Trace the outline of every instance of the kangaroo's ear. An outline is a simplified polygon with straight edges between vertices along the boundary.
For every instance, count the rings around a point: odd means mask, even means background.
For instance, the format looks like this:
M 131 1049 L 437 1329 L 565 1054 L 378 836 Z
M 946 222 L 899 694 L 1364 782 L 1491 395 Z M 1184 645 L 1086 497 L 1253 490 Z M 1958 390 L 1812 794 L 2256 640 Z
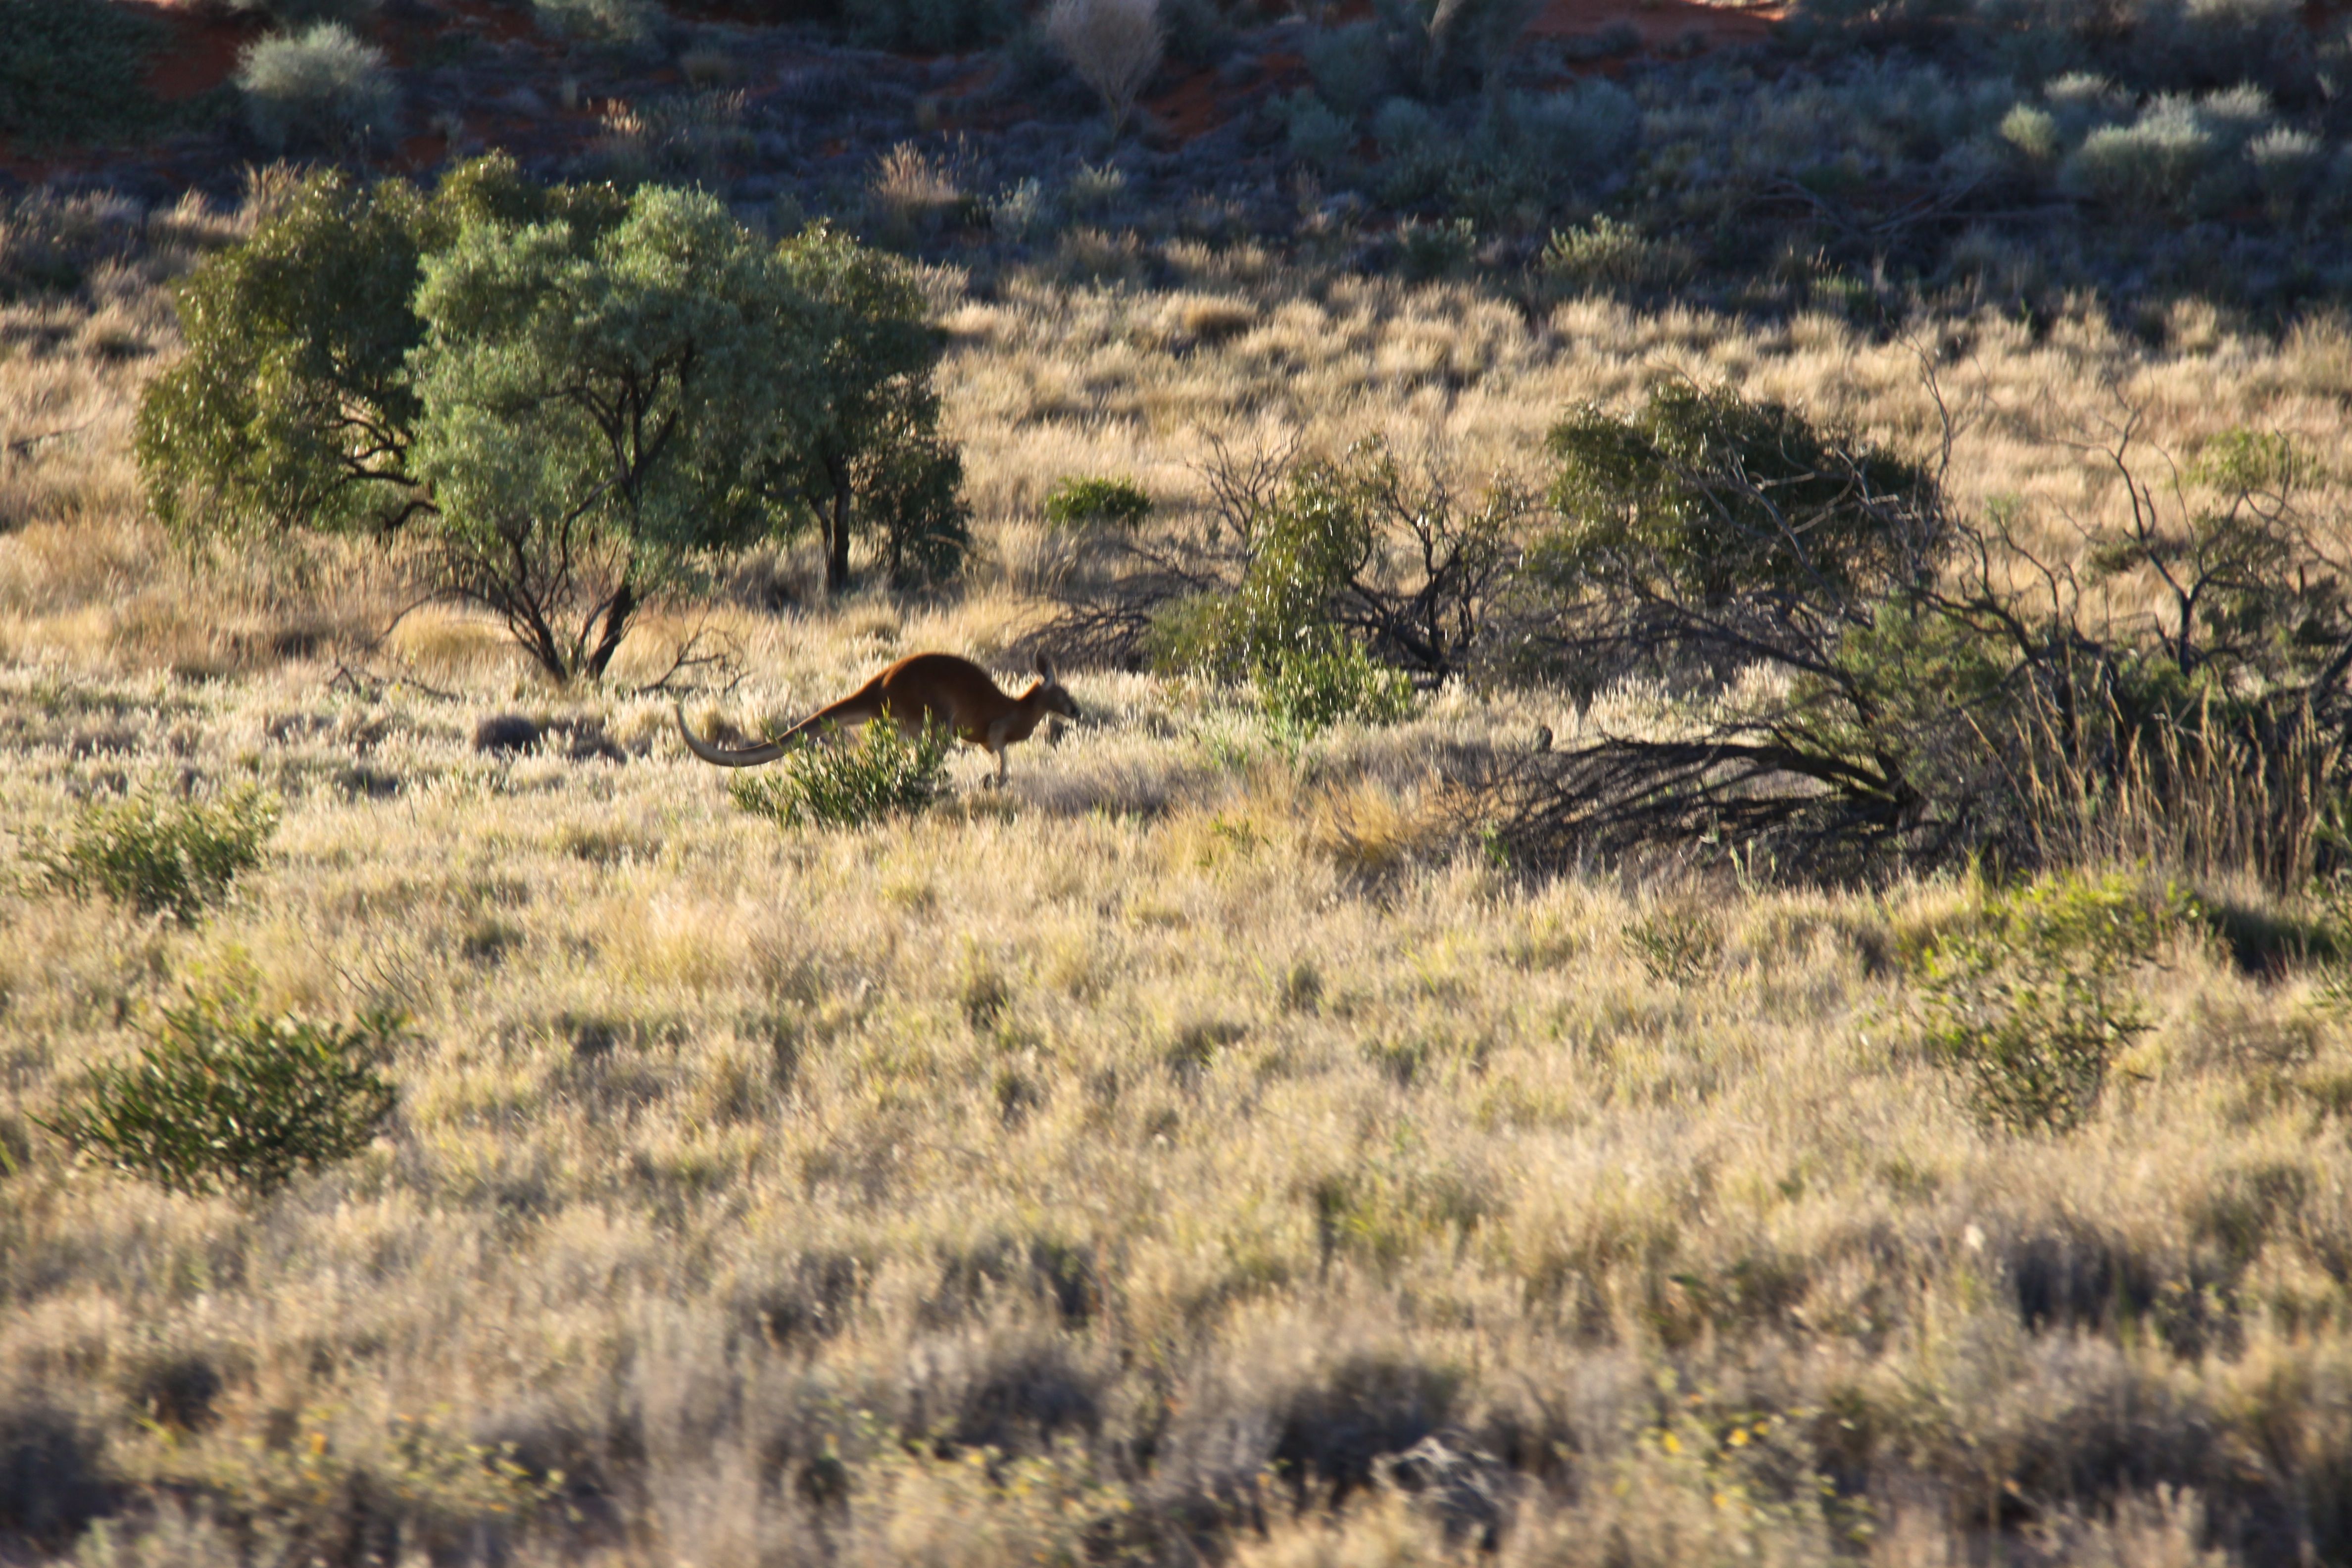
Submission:
M 1055 674 L 1054 663 L 1050 657 L 1041 651 L 1036 655 L 1034 662 L 1035 672 L 1041 679 L 1049 685 L 1055 684 Z

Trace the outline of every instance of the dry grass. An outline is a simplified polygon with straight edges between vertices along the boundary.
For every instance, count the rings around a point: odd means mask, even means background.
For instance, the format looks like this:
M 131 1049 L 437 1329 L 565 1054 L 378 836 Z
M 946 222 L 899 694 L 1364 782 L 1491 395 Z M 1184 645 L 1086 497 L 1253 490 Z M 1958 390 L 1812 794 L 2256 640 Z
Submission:
M 66 1549 L 70 1498 L 121 1505 L 79 1560 L 980 1563 L 1127 1560 L 1378 1565 L 1467 1557 L 1487 1521 L 1514 1564 L 1965 1561 L 2124 1563 L 2342 1561 L 2352 1549 L 2351 1037 L 2308 972 L 2257 981 L 2194 941 L 2144 984 L 2154 1027 L 2087 1131 L 2054 1143 L 1983 1133 L 1922 1055 L 1895 956 L 1969 914 L 1968 888 L 1908 884 L 1879 896 L 1514 880 L 1447 833 L 1433 755 L 1573 721 L 1545 697 L 1447 694 L 1403 727 L 1286 742 L 1237 700 L 1134 675 L 1072 675 L 1090 723 L 1019 750 L 1001 797 L 963 756 L 947 810 L 870 831 L 783 835 L 729 807 L 721 779 L 673 747 L 665 701 L 620 695 L 698 625 L 735 637 L 751 674 L 717 707 L 748 731 L 798 714 L 900 651 L 1004 647 L 1032 614 L 1013 543 L 1060 473 L 1130 471 L 1173 507 L 1199 506 L 1205 438 L 1438 432 L 1475 472 L 1520 465 L 1557 409 L 1675 371 L 1726 376 L 1915 441 L 1932 426 L 1910 353 L 1818 318 L 1769 329 L 1584 300 L 1533 321 L 1468 289 L 1251 282 L 1246 258 L 1192 252 L 1186 296 L 1246 300 L 1231 330 L 1168 349 L 1188 305 L 1142 289 L 1021 287 L 957 310 L 949 399 L 1003 578 L 932 607 L 864 598 L 822 613 L 673 605 L 633 638 L 616 689 L 555 702 L 473 624 L 419 615 L 366 658 L 454 694 L 330 684 L 334 657 L 283 657 L 289 631 L 356 647 L 394 608 L 360 560 L 255 563 L 243 578 L 174 558 L 140 519 L 123 444 L 125 411 L 169 333 L 150 292 L 0 313 L 0 419 L 87 427 L 0 474 L 0 819 L 54 828 L 91 795 L 258 780 L 287 803 L 273 858 L 210 923 L 189 931 L 12 882 L 0 917 L 0 1554 Z M 77 1166 L 32 1123 L 185 987 L 238 974 L 271 1006 L 407 1011 L 397 1130 L 365 1158 L 258 1208 L 166 1195 Z M 1955 488 L 2096 510 L 2097 464 L 2049 440 L 2119 385 L 2174 444 L 2241 421 L 2327 432 L 2348 351 L 2336 325 L 2157 353 L 2078 321 L 2033 338 L 1995 319 L 1953 324 L 1986 415 L 1963 433 Z M 512 706 L 601 722 L 629 761 L 476 753 L 474 723 Z M 1446 1485 L 1376 1481 L 1374 1460 L 1435 1433 L 1463 1459 Z M 114 308 L 156 353 L 105 355 L 85 335 Z

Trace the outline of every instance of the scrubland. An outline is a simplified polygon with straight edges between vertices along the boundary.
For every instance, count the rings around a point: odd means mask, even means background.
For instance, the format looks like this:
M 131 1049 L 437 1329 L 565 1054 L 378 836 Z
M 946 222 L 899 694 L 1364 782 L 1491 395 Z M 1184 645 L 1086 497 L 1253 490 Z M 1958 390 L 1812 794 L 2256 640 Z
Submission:
M 1926 453 L 1955 428 L 1948 487 L 1961 509 L 2014 505 L 2053 542 L 2119 501 L 2105 445 L 2134 410 L 2150 455 L 2242 425 L 2332 441 L 2352 379 L 2352 332 L 2327 315 L 2266 335 L 2193 304 L 2137 336 L 2088 303 L 2039 329 L 1989 312 L 1874 335 L 1829 314 L 1764 320 L 1288 271 L 1248 248 L 1174 247 L 1174 287 L 1012 276 L 985 299 L 945 300 L 947 424 L 964 445 L 983 560 L 960 592 L 819 603 L 803 555 L 741 560 L 643 620 L 604 687 L 551 692 L 481 624 L 404 605 L 361 552 L 180 554 L 145 521 L 126 435 L 138 385 L 175 347 L 162 281 L 237 222 L 193 205 L 127 224 L 121 259 L 81 290 L 0 309 L 0 816 L 16 834 L 0 957 L 0 1559 L 120 1563 L 2263 1563 L 2352 1561 L 2352 1037 L 2328 969 L 2178 929 L 2136 986 L 2147 1018 L 2090 1125 L 2064 1138 L 1986 1131 L 1927 1051 L 1906 958 L 1987 897 L 1964 875 L 1831 891 L 1696 872 L 1519 874 L 1483 854 L 1440 759 L 1579 724 L 1566 694 L 1447 688 L 1400 726 L 1286 735 L 1239 693 L 1108 669 L 1066 672 L 1088 722 L 1019 749 L 1001 795 L 967 754 L 945 808 L 863 829 L 779 833 L 676 744 L 667 693 L 636 693 L 698 629 L 738 660 L 685 700 L 748 731 L 801 714 L 899 653 L 941 647 L 1003 662 L 1080 545 L 1039 521 L 1044 487 L 1066 472 L 1129 472 L 1181 517 L 1217 443 L 1427 443 L 1471 479 L 1515 470 L 1565 405 L 1624 402 L 1664 376 L 1734 383 Z M 315 1016 L 399 1009 L 395 1121 L 368 1153 L 263 1202 L 171 1195 L 79 1162 L 42 1129 L 90 1064 L 128 1055 L 181 996 L 225 994 Z M 90 799 L 256 782 L 284 803 L 268 858 L 193 927 L 50 888 L 25 850 Z M 593 724 L 622 756 L 477 751 L 476 722 L 508 710 Z M 2283 917 L 2279 896 L 2225 881 L 2206 900 Z

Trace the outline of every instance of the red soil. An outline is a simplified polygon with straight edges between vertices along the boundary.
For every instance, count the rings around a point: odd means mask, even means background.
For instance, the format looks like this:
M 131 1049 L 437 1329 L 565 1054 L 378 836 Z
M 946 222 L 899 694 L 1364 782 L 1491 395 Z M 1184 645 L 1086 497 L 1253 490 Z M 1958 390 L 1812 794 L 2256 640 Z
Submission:
M 1630 22 L 1641 34 L 1645 47 L 1676 46 L 1686 37 L 1698 37 L 1710 47 L 1761 41 L 1786 12 L 1780 5 L 1736 7 L 1696 3 L 1692 0 L 1552 0 L 1527 30 L 1528 36 L 1554 37 L 1597 34 L 1616 21 Z
M 165 2 L 136 7 L 152 13 L 171 28 L 173 39 L 150 66 L 148 86 L 157 98 L 170 102 L 194 98 L 226 81 L 236 68 L 238 55 L 264 31 L 260 17 L 236 17 Z

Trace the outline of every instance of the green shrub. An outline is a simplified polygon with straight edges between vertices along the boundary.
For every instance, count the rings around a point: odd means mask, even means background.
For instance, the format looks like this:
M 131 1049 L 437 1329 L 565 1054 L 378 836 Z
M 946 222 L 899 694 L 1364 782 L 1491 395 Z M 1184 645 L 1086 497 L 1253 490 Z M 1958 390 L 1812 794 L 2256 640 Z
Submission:
M 363 42 L 339 22 L 320 22 L 298 36 L 264 38 L 244 53 L 235 79 L 245 96 L 248 121 L 257 139 L 271 151 L 345 151 L 390 132 L 396 104 L 396 90 L 383 49 Z
M 1383 155 L 1391 158 L 1431 152 L 1445 138 L 1444 126 L 1428 108 L 1411 98 L 1392 98 L 1381 105 L 1372 121 L 1372 133 Z
M 2177 97 L 2156 100 L 2133 125 L 2106 125 L 2090 132 L 2066 164 L 2065 180 L 2071 189 L 2126 212 L 2176 212 L 2186 206 L 2191 190 L 2220 153 L 2217 138 L 2194 106 Z
M 147 58 L 167 35 L 160 23 L 147 14 L 98 0 L 0 0 L 0 135 L 35 144 L 79 141 L 143 129 L 154 118 L 155 107 L 142 80 Z
M 2326 155 L 2324 144 L 2311 133 L 2287 127 L 2275 127 L 2252 141 L 2247 148 L 2247 157 L 2269 212 L 2280 222 L 2290 218 L 2302 200 L 2316 187 L 2326 169 Z
M 1668 282 L 1689 268 L 1688 254 L 1673 245 L 1652 240 L 1637 226 L 1601 214 L 1583 226 L 1553 232 L 1539 261 L 1543 273 L 1556 280 L 1580 288 L 1641 288 Z
M 1070 529 L 1108 525 L 1129 531 L 1141 523 L 1153 507 L 1150 495 L 1131 479 L 1124 477 L 1091 477 L 1066 476 L 1055 483 L 1043 502 L 1045 518 L 1058 527 Z
M 1351 119 L 1366 111 L 1389 85 L 1391 63 L 1381 27 L 1377 22 L 1367 20 L 1318 34 L 1306 44 L 1303 55 L 1318 95 L 1340 114 Z
M 2060 138 L 2058 124 L 2053 114 L 2046 109 L 2021 103 L 2011 109 L 2000 122 L 1999 132 L 2000 138 L 2030 161 L 2038 164 L 2051 163 L 2058 153 Z
M 1425 281 L 1454 275 L 1467 267 L 1475 252 L 1476 234 L 1472 219 L 1465 217 L 1424 222 L 1408 217 L 1397 228 L 1402 274 L 1409 281 Z
M 1984 1122 L 2021 1132 L 2071 1132 L 2095 1111 L 2116 1054 L 2149 1026 L 2123 987 L 2131 972 L 2151 961 L 2161 940 L 2179 923 L 2187 905 L 2175 892 L 2153 898 L 2121 876 L 2068 873 L 2042 879 L 1989 902 L 1979 924 L 1933 943 L 1915 960 L 1933 1054 L 1965 1078 L 1971 1107 Z
M 1335 637 L 1313 646 L 1288 651 L 1263 670 L 1259 679 L 1260 698 L 1265 712 L 1277 725 L 1307 735 L 1349 721 L 1376 725 L 1395 722 L 1411 714 L 1414 697 L 1410 679 L 1403 672 L 1375 663 L 1359 644 Z
M 279 803 L 251 785 L 210 802 L 165 803 L 152 794 L 84 807 L 63 844 L 44 836 L 35 837 L 30 855 L 51 886 L 79 894 L 101 893 L 149 913 L 168 912 L 184 924 L 194 924 L 206 908 L 223 900 L 237 876 L 260 862 L 263 847 L 278 824 Z
M 919 736 L 908 736 L 891 721 L 868 722 L 856 745 L 812 745 L 788 754 L 772 773 L 736 776 L 730 791 L 738 807 L 786 826 L 861 826 L 897 814 L 916 814 L 930 807 L 944 792 L 946 761 L 952 738 L 943 730 L 929 726 Z
M 1355 137 L 1352 123 L 1309 92 L 1299 92 L 1287 107 L 1287 144 L 1291 157 L 1326 173 L 1337 167 L 1345 157 Z
M 1592 78 L 1563 91 L 1542 96 L 1513 95 L 1507 103 L 1516 138 L 1525 154 L 1588 188 L 1604 182 L 1632 152 L 1639 137 L 1643 113 L 1633 94 L 1606 78 Z
M 39 1125 L 117 1170 L 179 1192 L 205 1194 L 234 1186 L 254 1196 L 268 1196 L 304 1170 L 314 1170 L 360 1152 L 382 1131 L 396 1103 L 396 1091 L 377 1068 L 402 1029 L 400 1018 L 372 1013 L 347 1024 L 254 1015 L 239 998 L 211 997 L 164 1013 L 163 1032 L 131 1063 L 94 1071 L 77 1102 Z

